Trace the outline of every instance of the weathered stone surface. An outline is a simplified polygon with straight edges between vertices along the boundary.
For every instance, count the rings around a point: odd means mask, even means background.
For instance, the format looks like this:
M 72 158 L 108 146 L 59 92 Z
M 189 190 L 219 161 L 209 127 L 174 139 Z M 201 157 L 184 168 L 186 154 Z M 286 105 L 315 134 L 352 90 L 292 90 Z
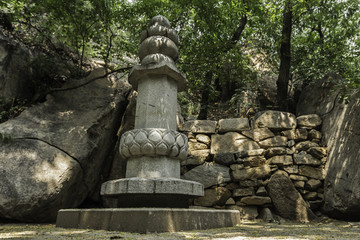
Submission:
M 217 124 L 217 121 L 205 120 L 194 120 L 190 121 L 187 121 L 183 124 L 180 127 L 180 131 L 184 131 L 196 133 L 215 133 L 216 128 Z
M 240 158 L 252 156 L 256 156 L 263 155 L 264 151 L 266 150 L 264 149 L 251 149 L 253 150 L 248 150 L 235 153 L 236 158 Z
M 311 155 L 306 153 L 306 152 L 303 151 L 298 154 L 294 154 L 293 156 L 295 164 L 302 165 L 308 165 L 317 166 L 321 165 L 321 161 L 319 159 L 315 158 Z
M 263 185 L 263 181 L 256 179 L 252 179 L 250 180 L 243 180 L 239 182 L 238 186 L 241 187 L 255 187 Z
M 298 181 L 306 181 L 309 179 L 307 177 L 293 174 L 292 174 L 289 176 L 291 180 Z
M 83 201 L 86 188 L 83 179 L 83 172 L 79 163 L 69 155 L 53 146 L 38 140 L 28 139 L 26 140 L 15 140 L 11 143 L 1 148 L 0 155 L 0 164 L 2 168 L 0 176 L 0 216 L 4 218 L 16 219 L 24 221 L 46 221 L 54 220 L 59 209 L 63 206 L 77 206 Z M 73 193 L 77 190 L 77 194 Z M 11 161 L 8 160 L 11 156 Z
M 240 213 L 241 218 L 245 220 L 255 220 L 258 216 L 258 210 L 256 206 L 229 206 L 228 209 L 234 210 L 238 210 Z
M 260 147 L 264 148 L 275 147 L 283 147 L 287 146 L 287 138 L 284 136 L 277 136 L 263 140 L 259 142 L 258 142 Z
M 218 188 L 206 189 L 203 197 L 199 197 L 194 200 L 194 204 L 200 206 L 208 207 L 216 205 L 223 206 L 221 205 L 225 205 L 226 201 L 231 197 L 231 192 L 227 189 L 223 187 L 216 187 Z
M 232 164 L 231 166 L 230 164 L 230 169 L 233 171 L 241 169 L 244 169 L 246 167 L 242 164 Z
M 128 79 L 134 89 L 138 91 L 135 120 L 135 129 L 146 128 L 160 128 L 173 130 L 177 129 L 176 115 L 177 109 L 177 100 L 176 96 L 180 86 L 179 84 L 185 80 L 183 75 L 181 79 L 181 72 L 173 65 L 169 66 L 162 63 L 157 64 L 143 65 L 135 65 L 129 75 Z M 176 81 L 172 75 L 168 72 L 160 68 L 167 68 L 179 75 L 180 75 Z M 162 75 L 155 75 L 161 71 Z
M 312 179 L 308 180 L 305 184 L 305 189 L 309 190 L 310 191 L 314 191 L 321 187 L 322 186 L 322 182 L 320 180 L 316 179 Z
M 246 167 L 246 166 L 255 167 L 261 166 L 265 164 L 266 160 L 265 157 L 261 156 L 251 156 L 253 157 L 240 158 L 236 160 L 238 162 L 242 164 Z
M 270 166 L 269 165 L 265 165 L 263 166 L 250 168 L 240 169 L 232 171 L 232 175 L 235 181 L 236 180 L 241 180 L 239 181 L 250 179 L 262 179 L 269 176 L 272 170 Z
M 201 150 L 191 151 L 186 160 L 181 161 L 181 165 L 200 165 L 202 164 L 208 159 L 210 154 L 210 150 L 206 149 L 207 150 Z
M 255 142 L 248 139 L 244 136 L 238 133 L 233 132 L 229 132 L 223 135 L 217 134 L 212 135 L 211 144 L 211 152 L 212 154 L 223 153 L 234 153 L 246 151 L 260 148 L 258 144 Z
M 287 166 L 283 166 L 282 169 L 288 173 L 291 174 L 296 174 L 300 171 L 299 170 L 297 165 L 289 165 Z
M 59 208 L 75 208 L 94 190 L 100 179 L 101 172 L 106 163 L 106 159 L 114 148 L 116 140 L 116 132 L 119 126 L 119 117 L 126 106 L 125 94 L 131 89 L 122 85 L 114 86 L 106 79 L 99 79 L 82 87 L 69 91 L 64 91 L 47 96 L 47 101 L 25 110 L 21 115 L 0 125 L 0 132 L 11 135 L 14 141 L 8 145 L 0 145 L 0 165 L 2 169 L 0 188 L 5 190 L 0 192 L 0 217 L 16 219 L 23 221 L 54 221 Z M 104 74 L 104 70 L 97 70 L 85 79 L 79 80 L 75 83 L 69 82 L 67 88 L 72 84 L 77 85 Z M 99 197 L 98 191 L 93 197 Z
M 235 163 L 235 157 L 233 153 L 219 153 L 214 155 L 214 161 L 217 163 L 228 166 L 234 163 Z
M 171 158 L 177 158 L 183 160 L 187 158 L 188 152 L 188 143 L 187 139 L 185 135 L 175 131 L 167 129 L 157 128 L 142 128 L 128 131 L 123 134 L 120 141 L 120 147 L 119 145 L 120 154 L 127 158 L 133 157 L 148 156 L 167 156 Z M 200 149 L 193 149 L 196 150 L 202 150 Z
M 279 130 L 292 129 L 296 128 L 296 118 L 294 114 L 286 112 L 282 112 L 278 111 L 268 110 L 269 111 L 260 112 L 261 115 L 256 118 L 255 121 L 255 127 L 257 128 L 261 128 L 266 127 L 272 129 Z
M 307 115 L 303 115 L 296 118 L 297 122 L 297 125 L 300 127 L 310 128 L 314 128 L 321 125 L 322 121 L 319 115 L 315 114 L 311 114 Z
M 261 219 L 265 222 L 273 222 L 274 220 L 274 218 L 270 209 L 268 208 L 262 208 L 260 211 L 259 215 L 259 219 Z
M 321 132 L 323 133 L 322 141 L 329 149 L 326 166 L 326 178 L 324 184 L 325 188 L 323 213 L 324 212 L 332 217 L 360 221 L 360 163 L 359 159 L 360 155 L 360 150 L 359 146 L 360 138 L 360 99 L 356 97 L 360 90 L 358 89 L 350 93 L 350 101 L 347 105 L 338 101 L 339 92 L 332 92 L 333 86 L 328 82 L 344 81 L 337 76 L 331 75 L 306 88 L 303 92 L 298 105 L 298 115 L 311 114 L 315 113 L 323 117 Z M 335 81 L 330 80 L 332 77 Z
M 211 141 L 210 137 L 204 134 L 197 134 L 196 136 L 196 140 L 199 142 L 205 143 L 205 144 L 209 145 Z
M 197 209 L 173 208 L 140 208 L 136 209 L 122 208 L 101 208 L 99 209 L 68 209 L 59 211 L 56 226 L 60 228 L 72 228 L 91 229 L 121 232 L 134 232 L 146 234 L 152 232 L 155 239 L 159 238 L 157 233 L 162 232 L 174 232 L 218 228 L 232 227 L 241 224 L 241 215 L 238 211 L 230 210 Z M 110 234 L 103 235 L 109 238 L 122 238 L 118 235 Z M 91 233 L 84 238 L 100 238 Z M 144 238 L 148 238 L 150 235 L 140 235 Z M 188 222 L 183 220 L 188 218 Z M 53 234 L 49 234 L 53 239 Z M 65 234 L 72 237 L 71 234 Z M 44 238 L 42 234 L 40 238 Z M 81 234 L 83 239 L 84 234 Z M 79 232 L 88 231 L 84 230 Z
M 189 148 L 190 151 L 203 150 L 208 149 L 208 146 L 207 145 L 203 143 L 195 142 L 190 141 L 188 144 Z
M 281 174 L 279 175 L 289 176 L 288 173 L 282 170 L 276 170 L 274 174 L 272 175 L 279 174 L 277 175 Z
M 295 146 L 296 143 L 295 140 L 290 140 L 287 142 L 287 146 L 290 148 L 293 148 L 291 147 Z M 294 147 L 294 149 L 295 149 L 295 148 Z
M 256 128 L 254 129 L 243 131 L 241 133 L 246 136 L 250 138 L 255 141 L 261 141 L 268 138 L 273 137 L 275 136 L 273 132 L 270 129 L 266 128 Z
M 293 181 L 294 186 L 297 188 L 304 189 L 305 185 L 305 182 L 303 181 Z
M 283 147 L 273 147 L 266 149 L 265 154 L 265 156 L 268 158 L 278 155 L 283 155 L 287 154 L 287 148 Z
M 268 196 L 268 193 L 266 189 L 264 188 L 266 187 L 261 186 L 261 188 L 260 186 L 256 192 L 256 195 L 259 196 Z
M 158 24 L 156 25 L 152 25 L 146 30 L 142 31 L 140 38 L 140 42 L 144 41 L 147 37 L 152 36 L 166 36 L 172 40 L 177 46 L 178 44 L 178 37 L 176 31 L 170 28 L 170 24 L 169 26 L 163 26 Z
M 321 139 L 322 137 L 322 133 L 320 131 L 313 129 L 311 129 L 308 133 L 308 137 L 310 140 L 317 139 Z
M 276 156 L 272 157 L 268 160 L 270 164 L 272 164 L 280 166 L 286 166 L 291 165 L 293 164 L 293 160 L 292 156 L 288 155 L 278 155 L 280 156 Z
M 106 182 L 101 185 L 101 196 L 117 196 L 126 194 L 130 195 L 135 194 L 145 194 L 154 195 L 158 194 L 181 195 L 191 196 L 191 197 L 204 195 L 204 190 L 202 184 L 196 182 L 175 178 L 140 178 L 135 177 L 131 178 L 127 178 L 112 180 Z M 138 204 L 133 204 L 138 199 L 129 197 L 125 200 L 134 201 L 132 202 L 125 202 L 130 207 L 134 207 Z M 148 199 L 142 201 L 147 201 L 143 206 L 153 207 L 151 201 L 155 201 L 148 198 Z M 158 202 L 156 202 L 154 206 L 158 206 Z M 175 203 L 169 203 L 169 205 L 174 204 Z M 144 196 L 143 199 L 147 197 Z
M 259 206 L 271 203 L 272 202 L 270 197 L 256 196 L 249 196 L 241 198 L 241 202 L 247 205 L 255 205 Z
M 176 45 L 176 43 L 166 36 L 162 36 L 156 35 L 158 36 L 150 36 L 146 38 L 146 39 L 142 41 L 139 50 L 139 56 L 140 60 L 142 60 L 147 56 L 153 54 L 162 54 L 167 56 L 176 61 L 179 55 L 178 49 Z
M 327 157 L 327 148 L 323 147 L 312 147 L 308 149 L 308 153 L 309 153 L 313 156 L 318 159 L 321 159 L 325 157 L 326 155 Z
M 316 168 L 316 167 L 309 166 L 305 165 L 301 165 L 300 167 L 299 165 L 299 174 L 304 176 L 317 179 L 322 180 L 324 179 L 324 175 L 323 171 L 321 167 Z
M 308 136 L 308 131 L 305 129 L 292 129 L 290 130 L 282 131 L 281 134 L 289 139 L 293 140 L 298 141 L 306 140 Z
M 232 118 L 230 119 L 223 119 L 219 120 L 219 131 L 220 133 L 231 132 L 240 132 L 240 131 L 249 129 L 250 127 L 248 118 Z
M 204 163 L 204 164 L 196 167 L 185 173 L 182 177 L 184 179 L 188 180 L 202 183 L 204 185 L 204 189 L 214 185 L 223 183 L 230 182 L 231 178 L 229 172 L 229 168 L 225 166 L 215 163 Z
M 320 146 L 316 143 L 311 141 L 302 141 L 304 142 L 300 142 L 295 145 L 296 150 L 300 152 L 301 151 L 307 151 L 309 148 L 314 147 L 318 147 Z
M 312 200 L 316 200 L 317 198 L 317 193 L 315 192 L 309 192 L 307 193 L 303 196 L 305 200 L 310 201 Z
M 231 191 L 232 191 L 237 188 L 239 188 L 239 185 L 238 184 L 234 182 L 231 182 L 227 184 L 226 187 L 228 189 Z
M 233 192 L 232 196 L 234 197 L 238 197 L 249 196 L 254 195 L 254 189 L 253 187 L 249 187 L 247 188 L 240 188 L 233 190 Z
M 267 190 L 274 206 L 279 215 L 284 218 L 289 219 L 295 220 L 303 222 L 307 222 L 316 218 L 315 214 L 313 213 L 294 186 L 289 177 L 279 174 L 273 174 L 267 186 Z
M 233 198 L 230 198 L 226 201 L 225 205 L 235 205 L 236 203 L 234 199 Z

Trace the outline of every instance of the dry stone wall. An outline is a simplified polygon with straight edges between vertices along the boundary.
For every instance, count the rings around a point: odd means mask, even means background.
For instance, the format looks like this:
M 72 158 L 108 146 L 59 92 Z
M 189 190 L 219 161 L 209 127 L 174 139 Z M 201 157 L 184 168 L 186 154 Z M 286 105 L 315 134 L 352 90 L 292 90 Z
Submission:
M 322 135 L 320 131 L 321 119 L 318 115 L 312 114 L 297 117 L 291 113 L 275 111 L 267 111 L 256 114 L 255 119 L 240 118 L 224 119 L 217 121 L 204 120 L 186 121 L 179 129 L 189 137 L 189 157 L 181 162 L 183 179 L 201 182 L 205 188 L 205 196 L 194 199 L 193 205 L 197 206 L 218 208 L 237 209 L 243 212 L 244 217 L 254 218 L 268 208 L 273 210 L 282 217 L 302 221 L 308 221 L 315 217 L 313 211 L 318 210 L 323 201 L 323 190 L 324 170 L 327 152 L 326 147 L 320 145 Z

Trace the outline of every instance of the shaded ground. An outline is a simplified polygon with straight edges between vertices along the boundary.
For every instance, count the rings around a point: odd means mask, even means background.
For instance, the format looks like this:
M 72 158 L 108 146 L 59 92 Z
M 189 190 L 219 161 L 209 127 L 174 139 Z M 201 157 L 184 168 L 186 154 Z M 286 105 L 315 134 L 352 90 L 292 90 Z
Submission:
M 348 239 L 360 239 L 360 222 L 346 222 L 324 219 L 321 221 L 308 224 L 290 223 L 288 222 L 279 224 L 277 223 L 251 222 L 244 222 L 240 225 L 232 228 L 215 229 L 199 231 L 191 231 L 171 233 L 162 233 L 140 234 L 128 233 L 112 231 L 92 230 L 70 229 L 55 228 L 54 224 L 0 224 L 0 239 L 155 239 L 217 239 L 215 240 L 226 239 L 240 240 L 247 239 L 258 239 L 262 240 L 269 239 L 291 239 L 295 240 L 310 239 L 339 239 L 343 240 Z

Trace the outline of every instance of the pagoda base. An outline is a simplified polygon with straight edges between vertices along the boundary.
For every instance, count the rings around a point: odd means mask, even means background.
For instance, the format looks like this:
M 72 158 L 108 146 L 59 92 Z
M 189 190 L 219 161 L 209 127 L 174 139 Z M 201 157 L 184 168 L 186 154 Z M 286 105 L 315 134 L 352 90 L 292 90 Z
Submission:
M 56 227 L 82 229 L 91 229 L 130 232 L 144 233 L 153 232 L 172 232 L 194 230 L 199 230 L 215 228 L 232 227 L 240 224 L 240 212 L 236 210 L 214 210 L 192 209 L 164 208 L 106 208 L 102 209 L 65 209 L 58 212 Z
M 108 181 L 102 184 L 101 191 L 102 198 L 110 199 L 111 202 L 116 203 L 111 206 L 113 207 L 161 207 L 184 208 L 189 207 L 189 201 L 195 197 L 203 196 L 204 192 L 203 185 L 197 182 L 173 178 L 139 178 L 136 177 L 132 178 L 127 178 Z

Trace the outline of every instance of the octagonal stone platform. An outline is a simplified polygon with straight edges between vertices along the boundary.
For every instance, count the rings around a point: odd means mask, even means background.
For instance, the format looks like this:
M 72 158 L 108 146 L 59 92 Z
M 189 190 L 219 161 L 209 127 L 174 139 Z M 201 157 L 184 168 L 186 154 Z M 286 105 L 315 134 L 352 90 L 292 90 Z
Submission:
M 113 198 L 117 200 L 117 207 L 189 207 L 189 199 L 198 196 L 203 196 L 204 194 L 203 185 L 197 182 L 174 178 L 140 178 L 134 177 L 130 178 L 120 179 L 109 181 L 103 184 L 101 188 L 101 195 L 109 198 Z
M 190 230 L 200 230 L 213 228 L 232 227 L 240 224 L 240 213 L 236 210 L 214 210 L 192 209 L 164 208 L 126 208 L 122 209 L 116 208 L 106 208 L 104 209 L 74 209 L 60 210 L 57 218 L 56 227 L 67 228 L 90 229 L 143 233 L 154 232 L 172 232 Z

